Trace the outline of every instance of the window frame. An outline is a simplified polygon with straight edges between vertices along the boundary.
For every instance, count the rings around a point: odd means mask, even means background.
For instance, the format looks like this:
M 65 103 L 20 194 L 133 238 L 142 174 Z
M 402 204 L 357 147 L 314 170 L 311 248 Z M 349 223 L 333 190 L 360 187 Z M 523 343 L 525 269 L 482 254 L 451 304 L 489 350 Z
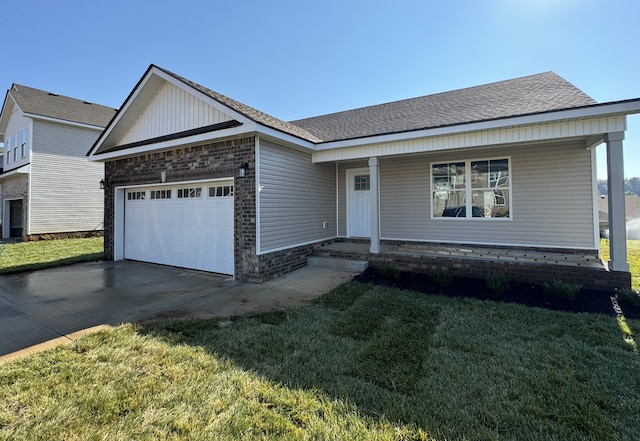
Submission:
M 21 151 L 22 158 L 26 158 L 27 156 L 27 129 L 26 127 L 21 129 L 20 133 Z
M 512 200 L 513 196 L 512 187 L 513 175 L 511 156 L 497 156 L 495 157 L 464 159 L 453 159 L 438 161 L 433 161 L 429 163 L 430 186 L 430 218 L 437 221 L 444 220 L 452 220 L 494 221 L 513 221 L 513 204 Z M 464 197 L 465 217 L 447 216 L 435 216 L 434 211 L 434 202 L 435 192 L 440 190 L 435 186 L 434 175 L 434 165 L 443 164 L 459 164 L 464 163 Z M 473 187 L 475 181 L 473 176 L 471 167 L 472 163 L 478 162 L 503 161 L 507 160 L 508 182 L 508 186 L 504 187 Z M 501 192 L 504 203 L 494 205 L 500 207 L 508 206 L 509 212 L 508 216 L 495 217 L 473 216 L 473 190 L 482 192 L 490 190 Z M 503 195 L 505 190 L 508 196 Z

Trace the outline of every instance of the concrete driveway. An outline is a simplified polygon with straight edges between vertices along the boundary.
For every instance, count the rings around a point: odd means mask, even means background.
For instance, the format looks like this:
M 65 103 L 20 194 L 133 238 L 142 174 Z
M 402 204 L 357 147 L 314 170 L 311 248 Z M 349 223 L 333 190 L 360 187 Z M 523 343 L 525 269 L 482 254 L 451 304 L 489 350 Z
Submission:
M 172 317 L 202 318 L 243 314 L 275 309 L 305 302 L 326 292 L 352 277 L 354 273 L 319 267 L 305 267 L 278 279 L 261 284 L 253 284 L 234 281 L 227 277 L 202 272 L 129 261 L 82 264 L 0 277 L 0 359 L 9 354 L 49 341 L 60 342 L 72 340 L 77 332 L 101 325 L 116 325 L 153 318 Z

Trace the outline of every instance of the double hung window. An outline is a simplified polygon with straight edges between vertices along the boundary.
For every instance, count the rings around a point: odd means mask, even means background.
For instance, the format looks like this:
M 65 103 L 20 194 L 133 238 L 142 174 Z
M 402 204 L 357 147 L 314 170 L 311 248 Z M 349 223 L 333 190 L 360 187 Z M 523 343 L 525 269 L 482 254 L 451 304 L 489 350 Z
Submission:
M 511 185 L 510 174 L 510 162 L 508 158 L 462 161 L 431 164 L 432 208 L 432 218 L 496 218 L 509 219 L 511 215 L 510 206 Z

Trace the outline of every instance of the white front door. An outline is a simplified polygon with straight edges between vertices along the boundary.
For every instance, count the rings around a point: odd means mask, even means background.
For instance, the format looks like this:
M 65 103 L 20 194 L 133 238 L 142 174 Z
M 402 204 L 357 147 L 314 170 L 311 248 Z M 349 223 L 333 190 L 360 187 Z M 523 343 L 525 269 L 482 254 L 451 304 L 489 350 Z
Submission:
M 350 169 L 346 171 L 347 181 L 347 235 L 350 237 L 371 237 L 371 227 L 370 218 L 371 214 L 370 195 L 370 177 L 368 168 L 362 168 L 360 169 Z

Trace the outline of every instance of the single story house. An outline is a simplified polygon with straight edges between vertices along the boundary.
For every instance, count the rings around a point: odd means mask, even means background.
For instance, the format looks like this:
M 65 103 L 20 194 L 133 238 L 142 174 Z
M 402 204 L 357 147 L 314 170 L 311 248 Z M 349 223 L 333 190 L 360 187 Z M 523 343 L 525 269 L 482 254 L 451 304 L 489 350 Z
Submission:
M 605 142 L 608 155 L 611 226 L 611 259 L 607 276 L 619 275 L 611 284 L 629 284 L 624 225 L 623 142 L 627 115 L 640 112 L 640 98 L 599 104 L 564 79 L 551 72 L 289 122 L 285 122 L 152 64 L 145 73 L 87 154 L 91 160 L 105 163 L 105 255 L 107 259 L 131 259 L 228 274 L 239 280 L 261 282 L 305 265 L 307 258 L 338 242 L 353 244 L 367 260 L 414 268 L 409 262 L 424 247 L 442 243 L 465 249 L 474 246 L 505 250 L 532 250 L 599 255 L 599 238 L 595 147 Z M 403 245 L 409 251 L 400 257 Z
M 115 116 L 115 109 L 73 98 L 17 84 L 13 84 L 6 94 L 0 116 L 0 139 L 4 140 L 4 156 L 0 174 L 0 204 L 2 208 L 2 238 L 15 237 L 30 240 L 45 238 L 74 237 L 102 234 L 104 214 L 104 196 L 98 185 L 104 174 L 104 164 L 88 161 L 86 153 L 107 124 Z

